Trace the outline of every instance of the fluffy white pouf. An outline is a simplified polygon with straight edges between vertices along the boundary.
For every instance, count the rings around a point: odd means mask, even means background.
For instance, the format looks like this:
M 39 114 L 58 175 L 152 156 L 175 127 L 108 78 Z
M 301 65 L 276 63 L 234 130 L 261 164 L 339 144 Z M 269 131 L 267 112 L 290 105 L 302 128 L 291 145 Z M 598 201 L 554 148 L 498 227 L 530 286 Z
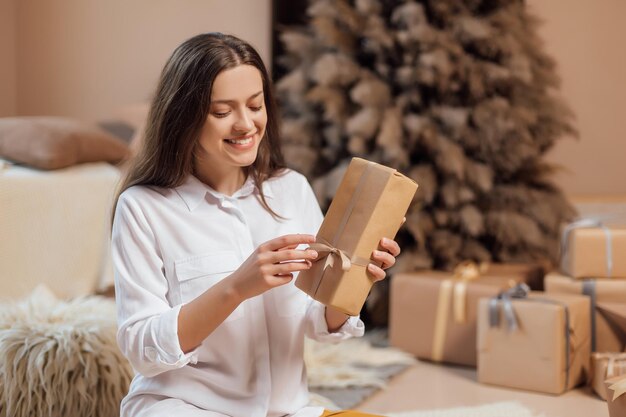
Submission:
M 120 401 L 126 393 L 133 374 L 132 369 L 117 347 L 115 308 L 114 301 L 100 297 L 79 298 L 68 302 L 57 300 L 49 290 L 39 287 L 25 300 L 14 303 L 3 303 L 0 308 L 0 416 L 21 417 L 31 416 L 96 417 L 118 417 Z

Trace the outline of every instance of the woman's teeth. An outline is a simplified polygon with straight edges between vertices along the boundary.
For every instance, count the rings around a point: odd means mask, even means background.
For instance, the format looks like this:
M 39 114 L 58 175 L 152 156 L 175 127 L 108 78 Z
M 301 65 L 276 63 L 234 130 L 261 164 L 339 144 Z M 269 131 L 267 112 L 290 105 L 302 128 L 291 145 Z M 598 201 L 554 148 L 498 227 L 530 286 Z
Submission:
M 253 138 L 245 138 L 247 139 L 236 140 L 230 139 L 226 139 L 227 142 L 233 144 L 241 145 L 245 145 L 251 143 L 252 139 Z

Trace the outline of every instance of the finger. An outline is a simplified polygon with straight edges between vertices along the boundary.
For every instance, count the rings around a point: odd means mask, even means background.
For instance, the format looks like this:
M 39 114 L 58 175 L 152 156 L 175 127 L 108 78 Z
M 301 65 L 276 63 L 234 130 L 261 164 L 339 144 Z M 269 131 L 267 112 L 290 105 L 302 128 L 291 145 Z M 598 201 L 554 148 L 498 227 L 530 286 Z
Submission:
M 276 251 L 278 251 L 289 250 L 294 249 L 301 245 L 299 244 L 290 244 L 292 245 L 288 245 L 282 248 L 277 249 Z
M 382 269 L 387 269 L 394 265 L 396 260 L 394 256 L 387 252 L 376 250 L 372 254 L 371 259 L 379 263 Z
M 380 246 L 391 254 L 392 256 L 397 257 L 401 252 L 401 250 L 398 244 L 398 243 L 391 239 L 386 238 L 382 238 L 380 242 Z
M 318 257 L 318 253 L 314 250 L 310 249 L 306 250 L 300 250 L 292 249 L 290 250 L 275 251 L 267 253 L 268 261 L 272 263 L 276 263 L 288 261 L 301 260 L 314 260 Z
M 277 274 L 272 276 L 269 282 L 269 284 L 273 287 L 284 285 L 292 281 L 293 279 L 293 274 L 289 273 L 287 274 Z
M 274 275 L 278 275 L 278 276 L 295 272 L 307 270 L 313 265 L 309 262 L 289 262 L 285 263 L 275 264 L 268 268 L 269 274 Z
M 386 275 L 385 271 L 383 270 L 379 267 L 375 265 L 370 263 L 367 267 L 367 270 L 370 275 L 375 282 L 379 281 L 384 279 Z
M 315 236 L 307 234 L 291 234 L 278 237 L 267 242 L 262 246 L 269 251 L 274 251 L 294 245 L 315 243 Z

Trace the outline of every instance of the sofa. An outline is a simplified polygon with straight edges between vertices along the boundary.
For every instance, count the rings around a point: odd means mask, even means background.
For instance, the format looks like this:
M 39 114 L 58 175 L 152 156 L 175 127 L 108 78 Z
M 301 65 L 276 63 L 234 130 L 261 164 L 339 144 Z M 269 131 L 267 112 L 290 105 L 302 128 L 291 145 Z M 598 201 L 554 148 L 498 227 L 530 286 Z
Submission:
M 90 294 L 107 287 L 113 283 L 112 266 L 108 255 L 109 245 L 111 202 L 120 177 L 119 169 L 106 163 L 95 163 L 78 165 L 54 171 L 44 171 L 3 162 L 0 175 L 0 299 L 16 299 L 27 295 L 39 284 L 45 284 L 60 298 L 70 298 Z

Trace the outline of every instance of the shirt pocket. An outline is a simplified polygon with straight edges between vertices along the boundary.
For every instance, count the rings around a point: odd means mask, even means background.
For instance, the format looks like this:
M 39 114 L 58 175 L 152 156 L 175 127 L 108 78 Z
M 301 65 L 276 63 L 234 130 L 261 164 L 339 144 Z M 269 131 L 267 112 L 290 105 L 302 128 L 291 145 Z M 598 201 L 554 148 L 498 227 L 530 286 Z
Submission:
M 239 267 L 238 259 L 234 251 L 217 251 L 207 254 L 178 260 L 174 262 L 175 275 L 178 283 L 180 295 L 182 303 L 188 303 L 232 273 Z M 242 318 L 244 314 L 244 303 L 241 303 L 226 319 L 224 322 L 229 322 Z
M 308 301 L 308 295 L 295 286 L 293 280 L 289 283 L 272 289 L 272 295 L 277 316 L 285 318 L 301 316 L 305 314 Z

